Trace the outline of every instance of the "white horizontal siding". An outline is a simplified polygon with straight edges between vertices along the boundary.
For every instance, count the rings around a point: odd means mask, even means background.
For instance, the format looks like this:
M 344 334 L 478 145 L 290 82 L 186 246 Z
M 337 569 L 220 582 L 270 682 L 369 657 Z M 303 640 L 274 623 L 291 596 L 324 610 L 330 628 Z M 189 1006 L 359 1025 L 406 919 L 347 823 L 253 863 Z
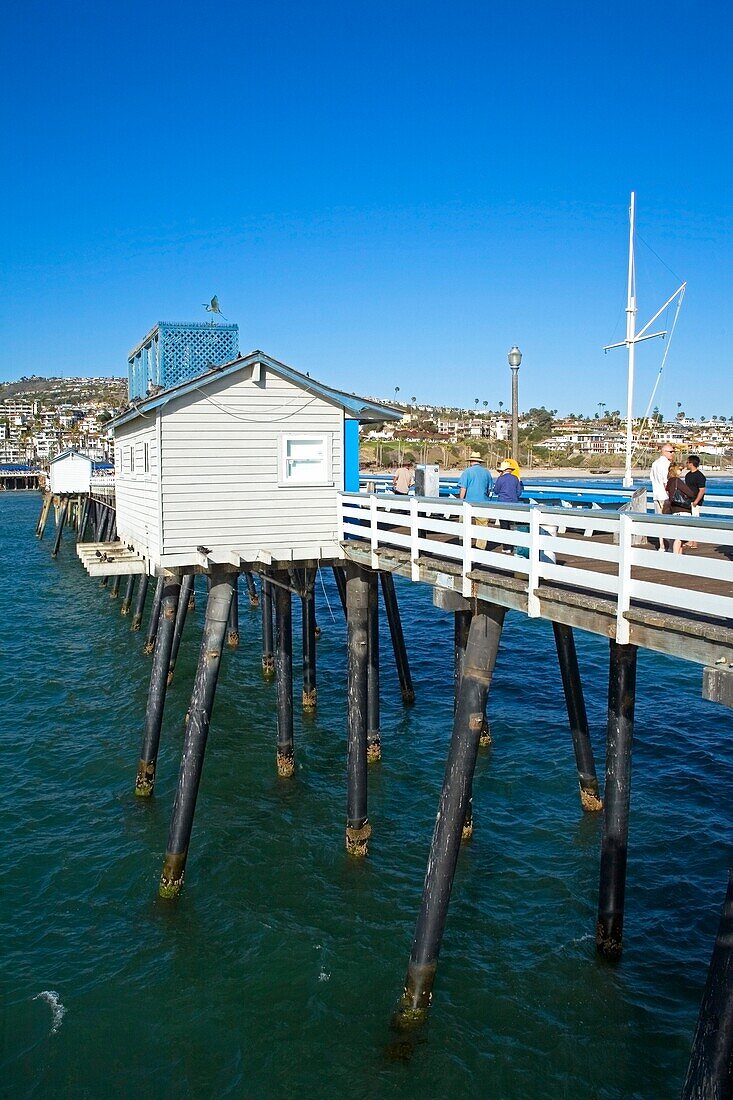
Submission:
M 253 557 L 260 549 L 289 558 L 303 548 L 335 542 L 337 530 L 337 493 L 343 486 L 343 411 L 262 369 L 263 384 L 225 379 L 170 403 L 163 411 L 162 446 L 163 555 L 166 560 L 195 555 L 197 546 L 204 545 L 216 556 L 224 557 L 234 550 Z M 282 432 L 332 435 L 330 486 L 278 486 L 280 437 Z
M 156 423 L 154 419 L 145 421 L 137 420 L 115 429 L 115 444 L 116 466 L 115 481 L 117 516 L 117 530 L 122 541 L 131 543 L 137 550 L 154 559 L 159 558 L 160 550 L 159 495 L 158 486 L 160 467 Z M 135 454 L 134 473 L 129 470 L 129 450 L 132 446 Z M 146 443 L 148 447 L 149 472 L 144 472 L 144 447 Z M 119 459 L 120 448 L 125 461 L 121 463 Z

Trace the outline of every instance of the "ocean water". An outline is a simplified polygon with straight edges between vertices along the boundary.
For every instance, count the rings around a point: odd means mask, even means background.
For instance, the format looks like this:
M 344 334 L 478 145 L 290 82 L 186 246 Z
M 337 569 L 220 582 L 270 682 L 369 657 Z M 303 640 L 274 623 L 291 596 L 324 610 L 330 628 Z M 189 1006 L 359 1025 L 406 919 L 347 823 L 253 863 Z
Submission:
M 297 775 L 283 782 L 275 774 L 274 688 L 260 677 L 259 618 L 241 595 L 241 646 L 224 657 L 183 895 L 174 904 L 156 897 L 205 600 L 189 620 L 166 710 L 156 796 L 141 802 L 132 795 L 150 665 L 117 602 L 83 572 L 68 537 L 56 562 L 32 534 L 40 502 L 35 494 L 0 496 L 2 664 L 2 829 L 0 871 L 2 1012 L 1 1094 L 14 1097 L 416 1097 L 667 1098 L 681 1086 L 726 882 L 733 830 L 731 713 L 700 700 L 701 670 L 680 660 L 640 653 L 624 958 L 615 968 L 596 959 L 593 939 L 601 819 L 580 813 L 570 738 L 550 625 L 509 614 L 489 702 L 494 746 L 480 755 L 474 789 L 475 833 L 460 858 L 428 1025 L 409 1057 L 396 1057 L 389 1026 L 408 958 L 450 732 L 452 623 L 433 607 L 429 589 L 397 581 L 417 693 L 416 706 L 404 710 L 383 635 L 383 762 L 370 772 L 370 858 L 354 863 L 345 856 L 345 627 L 330 576 L 319 590 L 319 708 L 313 720 L 296 715 Z M 579 633 L 577 640 L 599 770 L 603 763 L 607 644 Z

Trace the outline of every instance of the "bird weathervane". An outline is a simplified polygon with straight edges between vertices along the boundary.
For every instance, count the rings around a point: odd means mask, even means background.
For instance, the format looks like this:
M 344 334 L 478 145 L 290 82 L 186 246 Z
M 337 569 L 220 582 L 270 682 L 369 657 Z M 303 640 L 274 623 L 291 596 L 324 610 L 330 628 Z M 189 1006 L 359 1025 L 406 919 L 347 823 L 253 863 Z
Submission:
M 207 312 L 212 314 L 211 324 L 215 324 L 215 315 L 220 316 L 224 321 L 228 320 L 222 315 L 219 302 L 217 295 L 214 295 L 209 304 L 203 303 L 204 307 Z

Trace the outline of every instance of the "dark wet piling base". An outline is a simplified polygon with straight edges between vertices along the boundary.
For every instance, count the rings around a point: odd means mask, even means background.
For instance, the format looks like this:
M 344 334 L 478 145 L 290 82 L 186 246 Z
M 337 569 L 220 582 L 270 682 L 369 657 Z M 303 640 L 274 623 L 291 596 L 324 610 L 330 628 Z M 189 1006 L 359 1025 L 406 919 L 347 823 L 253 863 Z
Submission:
M 307 594 L 301 598 L 302 618 L 303 687 L 302 692 L 302 706 L 305 711 L 312 711 L 316 709 L 317 702 L 316 627 L 316 614 L 314 584 L 315 576 L 315 570 L 306 570 L 305 575 Z
M 233 596 L 230 608 L 226 640 L 227 644 L 230 648 L 237 648 L 240 640 L 239 619 L 239 593 L 238 588 L 239 574 L 233 574 Z
M 259 607 L 260 601 L 258 596 L 254 578 L 251 572 L 245 572 L 245 581 L 247 588 L 250 605 L 250 607 L 255 608 Z
M 275 663 L 277 710 L 277 774 L 284 779 L 293 775 L 294 769 L 292 644 L 292 615 L 291 592 L 285 585 L 289 584 L 288 573 L 280 572 L 275 579 L 281 583 L 270 587 L 274 595 L 275 629 Z
M 65 497 L 63 502 L 56 531 L 56 533 L 51 557 L 55 559 L 58 554 L 60 546 L 63 529 L 68 515 L 69 501 L 68 497 Z
M 602 810 L 602 803 L 600 795 L 579 667 L 572 628 L 564 624 L 552 622 L 553 629 L 577 768 L 581 808 L 588 813 Z
M 43 537 L 47 520 L 51 507 L 53 498 L 51 493 L 49 492 L 44 494 L 42 501 L 39 519 L 36 526 L 36 537 L 41 540 Z
M 119 595 L 120 586 L 121 580 L 121 576 L 118 574 L 113 577 L 113 581 L 111 589 L 109 594 L 111 599 L 117 599 Z
M 446 768 L 431 846 L 420 909 L 402 998 L 393 1022 L 396 1027 L 405 1028 L 424 1022 L 430 1003 L 437 964 L 475 767 L 487 696 L 495 665 L 506 609 L 479 602 L 470 624 Z
M 596 945 L 599 953 L 609 959 L 618 959 L 622 950 L 629 817 L 632 750 L 636 680 L 637 646 L 623 645 L 611 640 L 610 651 L 607 742 L 598 913 L 596 929 Z
M 393 578 L 391 573 L 385 572 L 379 572 L 385 607 L 390 633 L 403 702 L 409 706 L 415 702 L 415 694 L 412 681 L 404 636 Z
M 273 618 L 273 589 L 268 579 L 262 574 L 261 581 L 261 604 L 262 626 L 262 671 L 264 676 L 269 679 L 273 677 L 275 673 Z
M 149 578 L 147 574 L 141 576 L 131 622 L 131 630 L 136 632 L 140 630 L 146 601 L 149 583 Z
M 191 573 L 182 577 L 180 592 L 178 600 L 170 655 L 167 681 L 168 687 L 172 683 L 177 659 L 187 616 L 190 598 L 194 583 L 194 577 Z
M 378 763 L 381 759 L 380 682 L 379 615 L 379 583 L 377 573 L 369 570 L 367 646 L 368 659 L 367 681 L 367 764 Z
M 346 567 L 347 638 L 348 653 L 347 780 L 347 804 L 346 849 L 354 858 L 367 856 L 371 827 L 368 820 L 367 795 L 367 723 L 369 582 L 366 570 L 349 563 Z
M 160 616 L 160 610 L 164 586 L 164 578 L 160 576 L 157 578 L 146 640 L 143 648 L 143 652 L 148 655 L 154 652 L 156 637 Z
M 235 575 L 215 569 L 211 576 L 211 585 L 207 601 L 201 648 L 184 736 L 184 741 L 177 789 L 170 827 L 166 854 L 159 887 L 160 896 L 166 898 L 176 897 L 182 888 L 205 752 L 224 645 L 225 636 L 234 589 Z
M 126 584 L 122 603 L 120 609 L 121 616 L 126 616 L 129 614 L 132 603 L 133 593 L 134 595 L 135 575 L 131 574 L 128 578 Z
M 151 672 L 143 735 L 134 793 L 140 797 L 148 797 L 153 794 L 163 716 L 172 643 L 181 585 L 179 577 L 169 576 L 161 579 L 163 587 Z
M 710 963 L 692 1047 L 691 1057 L 680 1100 L 730 1100 L 733 1095 L 733 872 L 729 872 L 727 891 Z

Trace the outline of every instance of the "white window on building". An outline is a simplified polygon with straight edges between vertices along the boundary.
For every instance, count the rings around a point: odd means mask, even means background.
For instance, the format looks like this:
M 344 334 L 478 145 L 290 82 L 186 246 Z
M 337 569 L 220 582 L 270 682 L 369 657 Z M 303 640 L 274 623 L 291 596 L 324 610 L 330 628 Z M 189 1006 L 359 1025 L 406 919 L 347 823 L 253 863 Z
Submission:
M 313 434 L 309 433 L 281 434 L 279 481 L 281 485 L 333 485 L 332 472 L 332 433 Z
M 129 448 L 129 469 L 130 473 L 134 473 L 135 469 L 135 447 L 134 445 Z
M 143 471 L 146 475 L 150 472 L 149 449 L 149 443 L 145 442 L 143 445 Z

